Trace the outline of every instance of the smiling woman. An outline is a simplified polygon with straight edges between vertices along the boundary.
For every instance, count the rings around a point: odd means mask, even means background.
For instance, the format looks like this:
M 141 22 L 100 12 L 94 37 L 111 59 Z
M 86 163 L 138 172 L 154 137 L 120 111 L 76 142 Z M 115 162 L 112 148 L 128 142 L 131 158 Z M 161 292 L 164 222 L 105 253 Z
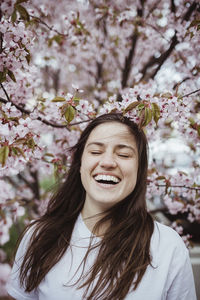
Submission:
M 41 218 L 34 221 L 29 225 L 24 233 L 18 248 L 8 288 L 9 294 L 16 299 L 37 299 L 60 300 L 65 299 L 110 300 L 139 300 L 143 299 L 164 300 L 192 300 L 196 300 L 192 271 L 187 250 L 181 239 L 175 231 L 154 221 L 146 209 L 147 161 L 147 141 L 144 133 L 137 125 L 121 114 L 112 113 L 100 116 L 91 122 L 83 132 L 77 144 L 72 148 L 73 158 L 67 179 L 50 201 L 46 212 Z
M 82 214 L 86 218 L 103 212 L 115 204 L 126 198 L 135 188 L 137 178 L 138 162 L 138 156 L 135 138 L 130 132 L 128 126 L 117 122 L 112 122 L 106 123 L 100 125 L 93 130 L 89 136 L 84 149 L 81 161 L 81 166 L 80 170 L 81 174 L 81 180 L 86 192 L 86 196 Z

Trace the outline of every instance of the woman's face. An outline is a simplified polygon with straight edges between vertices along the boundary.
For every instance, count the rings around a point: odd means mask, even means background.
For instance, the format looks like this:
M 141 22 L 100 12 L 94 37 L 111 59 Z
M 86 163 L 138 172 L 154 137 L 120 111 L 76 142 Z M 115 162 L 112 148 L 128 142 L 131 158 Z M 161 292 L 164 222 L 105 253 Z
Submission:
M 113 122 L 109 122 L 99 125 L 93 129 L 89 136 L 84 149 L 81 161 L 81 166 L 80 170 L 82 183 L 86 192 L 85 206 L 89 209 L 90 212 L 95 213 L 101 212 L 127 197 L 134 189 L 137 181 L 138 161 L 138 153 L 135 138 L 130 132 L 128 126 L 114 121 Z

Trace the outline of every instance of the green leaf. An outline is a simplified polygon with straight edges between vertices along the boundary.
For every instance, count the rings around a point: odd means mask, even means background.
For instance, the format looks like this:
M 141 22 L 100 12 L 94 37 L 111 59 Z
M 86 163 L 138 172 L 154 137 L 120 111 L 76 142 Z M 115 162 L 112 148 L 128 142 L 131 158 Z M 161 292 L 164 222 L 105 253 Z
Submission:
M 140 116 L 139 123 L 139 127 L 142 128 L 144 123 L 145 117 L 145 110 L 143 109 L 142 108 L 139 112 L 139 118 Z
M 17 18 L 17 13 L 15 8 L 12 14 L 11 19 L 12 23 L 16 23 L 15 22 Z
M 15 83 L 16 81 L 16 79 L 14 73 L 10 70 L 8 70 L 8 75 Z
M 7 146 L 2 146 L 4 147 L 0 148 L 0 163 L 2 164 L 3 168 L 5 164 L 9 154 L 9 147 Z
M 63 97 L 56 96 L 55 98 L 50 101 L 53 102 L 62 102 L 67 100 Z
M 0 83 L 3 83 L 6 79 L 7 71 L 8 71 L 6 67 L 5 69 L 4 67 L 3 72 L 0 72 Z
M 30 52 L 27 48 L 23 49 L 27 52 L 27 55 L 25 57 L 27 61 L 28 65 L 30 63 L 31 57 Z
M 19 118 L 17 117 L 9 117 L 8 120 L 15 122 L 18 126 L 19 123 Z
M 68 123 L 69 123 L 74 119 L 75 115 L 75 109 L 70 105 L 69 104 L 65 112 L 65 118 Z
M 127 112 L 133 109 L 138 106 L 139 102 L 137 101 L 135 101 L 131 103 L 125 108 L 124 112 Z
M 144 105 L 145 104 L 141 103 L 140 104 L 139 103 L 137 107 L 138 109 L 139 110 L 143 110 L 144 109 Z
M 16 148 L 14 147 L 12 147 L 11 150 L 13 152 L 14 156 L 17 156 L 18 154 L 18 152 Z
M 17 145 L 22 144 L 23 144 L 27 141 L 26 140 L 25 138 L 20 138 L 16 140 L 15 139 L 14 144 L 19 144 Z
M 63 40 L 62 36 L 58 35 L 54 36 L 54 41 L 58 43 L 56 44 L 61 44 L 62 40 Z
M 45 153 L 44 156 L 54 157 L 55 156 L 51 153 Z
M 150 108 L 146 107 L 145 108 L 145 116 L 143 126 L 146 126 L 151 122 L 152 118 L 152 112 Z
M 54 40 L 57 44 L 61 45 L 60 44 L 62 43 L 63 39 L 64 38 L 60 35 L 56 35 L 54 36 L 48 40 L 48 47 L 51 47 L 53 43 Z
M 28 64 L 29 64 L 31 59 L 31 55 L 29 54 L 25 56 L 26 59 Z
M 189 120 L 192 126 L 193 125 L 195 124 L 195 120 L 193 118 L 189 118 Z
M 165 176 L 159 176 L 155 179 L 158 180 L 165 180 L 166 179 Z
M 26 9 L 22 6 L 18 4 L 16 6 L 16 10 L 19 12 L 21 19 L 28 21 L 30 20 L 30 17 Z
M 53 38 L 52 38 L 48 40 L 48 47 L 51 47 L 53 42 Z
M 81 99 L 81 98 L 75 96 L 74 98 L 73 96 L 73 102 L 77 105 L 78 105 Z
M 31 139 L 28 139 L 27 144 L 30 149 L 34 150 L 35 146 L 36 146 L 35 142 L 33 138 L 29 138 Z
M 59 173 L 58 170 L 58 165 L 56 164 L 54 164 L 54 177 L 57 178 Z
M 80 99 L 78 100 L 79 99 L 74 99 L 73 97 L 73 103 L 74 101 L 75 105 L 79 105 Z
M 24 151 L 20 148 L 19 147 L 15 147 L 16 152 L 17 150 L 17 155 L 21 154 L 25 159 L 26 157 Z
M 197 131 L 200 138 L 200 125 L 197 125 Z
M 157 126 L 158 121 L 160 118 L 160 110 L 159 106 L 155 103 L 151 103 L 152 110 L 152 114 L 155 122 Z
M 167 92 L 168 93 L 164 93 L 160 96 L 162 97 L 167 98 L 169 99 L 173 97 L 171 93 Z
M 200 24 L 200 19 L 195 19 L 191 22 L 190 27 L 196 26 Z

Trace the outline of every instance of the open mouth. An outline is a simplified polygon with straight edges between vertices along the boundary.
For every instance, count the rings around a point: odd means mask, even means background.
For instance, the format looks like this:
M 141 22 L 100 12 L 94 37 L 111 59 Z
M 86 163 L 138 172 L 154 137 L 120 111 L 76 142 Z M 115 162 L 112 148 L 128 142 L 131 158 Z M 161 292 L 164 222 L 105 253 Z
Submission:
M 115 185 L 119 183 L 120 181 L 120 179 L 118 177 L 110 175 L 104 175 L 100 174 L 95 176 L 94 177 L 95 181 L 97 181 L 99 183 L 111 185 Z

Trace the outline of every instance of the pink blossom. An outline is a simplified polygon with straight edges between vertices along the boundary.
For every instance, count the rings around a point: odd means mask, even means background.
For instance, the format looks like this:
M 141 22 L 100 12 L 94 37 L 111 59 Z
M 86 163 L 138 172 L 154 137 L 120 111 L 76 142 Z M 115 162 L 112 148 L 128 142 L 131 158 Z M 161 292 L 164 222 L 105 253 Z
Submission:
M 6 285 L 7 282 L 11 271 L 11 269 L 10 265 L 6 263 L 2 264 L 0 262 L 0 296 L 2 297 L 7 296 Z
M 164 197 L 164 201 L 166 205 L 169 210 L 169 212 L 173 215 L 177 214 L 178 212 L 183 211 L 185 207 L 183 203 L 179 201 L 174 200 L 170 197 L 168 196 L 170 195 L 165 195 Z
M 5 221 L 4 219 L 0 220 L 0 245 L 4 245 L 5 243 L 9 241 L 9 230 L 12 224 L 12 221 L 10 217 L 6 217 Z
M 176 230 L 178 234 L 182 235 L 183 233 L 183 227 L 175 222 L 174 222 L 171 224 L 172 228 Z

